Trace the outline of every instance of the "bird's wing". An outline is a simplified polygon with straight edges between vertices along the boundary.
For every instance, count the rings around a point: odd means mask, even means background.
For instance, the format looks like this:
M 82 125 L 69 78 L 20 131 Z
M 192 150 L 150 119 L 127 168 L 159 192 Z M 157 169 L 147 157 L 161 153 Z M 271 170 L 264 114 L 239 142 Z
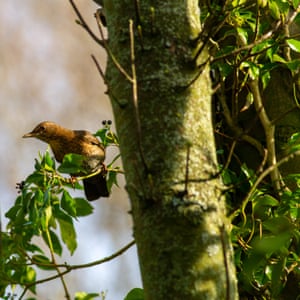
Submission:
M 93 145 L 97 145 L 101 147 L 102 147 L 101 143 L 98 138 L 93 135 L 89 132 L 87 131 L 83 131 L 83 130 L 81 131 L 76 131 L 76 136 L 82 140 L 85 143 Z

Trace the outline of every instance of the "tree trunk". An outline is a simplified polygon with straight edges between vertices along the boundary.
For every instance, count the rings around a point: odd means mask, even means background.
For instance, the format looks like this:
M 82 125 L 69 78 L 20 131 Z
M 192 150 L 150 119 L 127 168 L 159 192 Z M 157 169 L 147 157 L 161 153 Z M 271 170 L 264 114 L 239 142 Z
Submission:
M 194 0 L 134 1 L 107 1 L 104 4 L 108 27 L 109 40 L 108 45 L 110 54 L 106 73 L 109 94 L 112 101 L 129 196 L 131 201 L 134 230 L 146 299 L 186 299 L 237 299 L 236 280 L 228 231 L 220 180 L 216 178 L 217 169 L 211 112 L 211 86 L 209 72 L 206 62 L 208 55 L 205 47 L 196 55 L 201 48 L 201 41 L 197 39 L 201 31 L 198 1 Z

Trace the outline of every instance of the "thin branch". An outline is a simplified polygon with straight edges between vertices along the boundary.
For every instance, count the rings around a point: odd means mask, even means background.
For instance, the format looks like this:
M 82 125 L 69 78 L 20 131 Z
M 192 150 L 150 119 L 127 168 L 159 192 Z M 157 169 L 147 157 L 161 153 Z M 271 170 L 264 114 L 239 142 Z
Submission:
M 107 84 L 107 82 L 103 71 L 102 70 L 102 69 L 95 56 L 92 54 L 91 57 L 94 62 L 99 73 L 104 83 Z
M 135 242 L 134 240 L 113 254 L 109 256 L 104 258 L 90 263 L 75 265 L 65 265 L 67 264 L 59 265 L 55 265 L 58 267 L 64 267 L 67 269 L 59 274 L 51 276 L 48 277 L 34 282 L 27 285 L 25 289 L 27 290 L 32 286 L 43 283 L 53 280 L 74 270 L 86 268 L 96 266 L 112 260 L 125 252 L 136 243 Z M 53 267 L 52 263 L 51 265 L 45 264 L 35 264 L 38 266 L 46 266 Z
M 247 45 L 245 45 L 229 53 L 213 58 L 211 62 L 212 63 L 216 61 L 224 59 L 231 56 L 234 56 L 245 50 L 250 50 L 257 45 L 264 41 L 268 39 L 283 25 L 283 26 L 287 26 L 291 25 L 291 24 L 297 16 L 300 10 L 300 3 L 290 16 L 283 24 L 281 20 L 277 21 L 273 29 L 272 29 L 263 35 L 252 43 Z
M 132 79 L 133 80 L 130 76 L 125 70 L 119 63 L 115 57 L 112 53 L 104 37 L 103 29 L 102 28 L 101 21 L 99 13 L 99 11 L 96 11 L 95 15 L 97 23 L 101 37 L 103 42 L 103 46 L 105 49 L 108 55 L 112 61 L 113 63 L 119 71 L 128 81 L 132 83 Z
M 224 96 L 224 93 L 219 93 L 221 94 L 218 94 L 223 110 L 223 114 L 225 118 L 226 122 L 231 130 L 232 130 L 235 136 L 235 139 L 240 139 L 248 143 L 254 147 L 260 154 L 263 157 L 265 153 L 263 146 L 254 138 L 244 132 L 236 123 L 233 119 L 229 108 L 226 102 L 226 100 Z
M 279 21 L 275 24 L 274 28 L 269 31 L 263 35 L 258 39 L 254 42 L 250 44 L 246 45 L 243 46 L 235 50 L 220 56 L 213 58 L 211 62 L 212 63 L 216 61 L 224 59 L 228 57 L 237 55 L 238 54 L 243 51 L 250 50 L 257 45 L 264 41 L 268 39 L 279 29 L 283 22 Z
M 112 99 L 118 103 L 121 108 L 123 104 L 120 102 L 111 90 L 107 84 L 107 83 L 103 70 L 102 70 L 100 65 L 95 56 L 92 53 L 91 57 L 96 66 L 97 69 L 100 75 L 107 87 L 107 91 L 105 93 L 110 95 L 111 99 Z
M 286 25 L 288 26 L 292 24 L 292 23 L 295 19 L 300 11 L 300 5 L 299 3 L 297 7 L 286 21 L 285 24 Z
M 73 0 L 69 0 L 69 1 L 79 20 L 79 22 L 78 24 L 82 26 L 88 33 L 96 43 L 97 43 L 103 47 L 104 47 L 104 44 L 102 40 L 98 38 L 90 28 L 82 16 L 79 10 Z
M 63 286 L 64 291 L 65 293 L 65 297 L 67 300 L 71 300 L 71 298 L 65 281 L 64 276 L 59 268 L 56 263 L 55 255 L 54 254 L 53 249 L 50 249 L 50 250 L 52 261 L 55 266 L 55 268 Z
M 141 126 L 139 109 L 138 96 L 138 90 L 137 79 L 135 63 L 134 36 L 133 24 L 133 20 L 131 18 L 129 21 L 130 44 L 130 55 L 131 61 L 132 83 L 133 103 L 135 114 L 136 124 L 137 128 L 138 140 L 138 144 L 139 150 L 143 164 L 147 172 L 147 166 L 144 154 L 142 147 L 142 139 Z
M 257 187 L 262 181 L 265 177 L 269 175 L 273 170 L 279 167 L 283 164 L 287 162 L 297 156 L 300 155 L 300 150 L 297 151 L 292 153 L 279 160 L 276 164 L 277 165 L 272 165 L 268 167 L 265 171 L 261 173 L 252 186 L 246 197 L 243 201 L 241 208 L 238 209 L 231 214 L 229 218 L 232 221 L 241 211 L 243 218 L 245 224 L 246 221 L 246 217 L 245 210 L 246 206 L 250 200 L 254 193 Z
M 249 82 L 249 86 L 252 93 L 253 94 L 254 104 L 260 120 L 265 132 L 268 155 L 267 159 L 269 166 L 276 166 L 277 162 L 276 154 L 275 141 L 275 127 L 270 120 L 264 107 L 263 104 L 258 81 L 257 79 Z M 280 173 L 277 167 L 274 167 L 271 172 L 271 179 L 274 186 L 275 190 L 280 191 Z

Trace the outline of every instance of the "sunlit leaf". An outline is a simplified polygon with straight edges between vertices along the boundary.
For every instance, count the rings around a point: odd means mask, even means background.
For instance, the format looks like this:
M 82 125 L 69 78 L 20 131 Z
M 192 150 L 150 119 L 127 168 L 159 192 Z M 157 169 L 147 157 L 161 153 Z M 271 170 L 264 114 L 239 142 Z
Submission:
M 300 52 L 300 41 L 295 39 L 287 39 L 286 41 L 289 46 L 292 50 L 296 52 Z
M 80 292 L 76 292 L 75 295 L 75 300 L 92 300 L 100 296 L 98 293 L 92 293 Z

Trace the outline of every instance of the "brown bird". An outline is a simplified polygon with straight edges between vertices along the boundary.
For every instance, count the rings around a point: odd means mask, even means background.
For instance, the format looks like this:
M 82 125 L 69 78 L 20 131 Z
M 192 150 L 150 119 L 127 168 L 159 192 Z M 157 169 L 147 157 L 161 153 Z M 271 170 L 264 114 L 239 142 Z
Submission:
M 56 160 L 61 163 L 65 155 L 70 153 L 79 154 L 85 158 L 84 163 L 84 168 L 88 174 L 93 173 L 100 169 L 104 170 L 104 166 L 103 162 L 105 158 L 105 152 L 104 148 L 98 139 L 88 131 L 80 130 L 71 130 L 63 127 L 53 122 L 45 121 L 39 124 L 30 132 L 24 135 L 23 138 L 34 137 L 49 144 L 54 154 Z M 108 197 L 109 193 L 107 187 L 105 176 L 105 172 L 101 171 L 100 173 L 89 178 L 83 179 L 84 188 L 86 197 L 90 201 L 98 199 L 100 197 Z M 83 174 L 70 174 L 79 176 Z

